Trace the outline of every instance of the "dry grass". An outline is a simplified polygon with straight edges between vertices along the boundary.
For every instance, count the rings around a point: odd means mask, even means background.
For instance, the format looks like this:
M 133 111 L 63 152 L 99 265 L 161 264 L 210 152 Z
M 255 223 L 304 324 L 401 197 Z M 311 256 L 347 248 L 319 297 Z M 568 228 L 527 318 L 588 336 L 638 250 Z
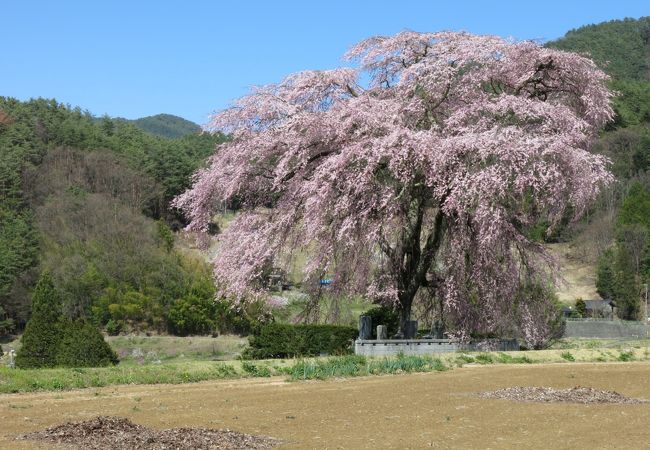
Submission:
M 594 264 L 585 260 L 577 255 L 569 243 L 560 243 L 556 244 L 548 244 L 547 247 L 549 251 L 558 261 L 561 268 L 561 273 L 564 279 L 564 283 L 556 289 L 559 300 L 566 304 L 573 305 L 577 298 L 588 299 L 598 299 L 600 298 L 596 291 L 595 283 L 596 277 L 596 268 Z
M 220 360 L 232 360 L 237 358 L 248 344 L 248 339 L 232 335 L 222 335 L 215 338 L 204 336 L 179 337 L 175 336 L 117 336 L 105 338 L 118 354 L 122 363 L 131 363 L 174 362 Z

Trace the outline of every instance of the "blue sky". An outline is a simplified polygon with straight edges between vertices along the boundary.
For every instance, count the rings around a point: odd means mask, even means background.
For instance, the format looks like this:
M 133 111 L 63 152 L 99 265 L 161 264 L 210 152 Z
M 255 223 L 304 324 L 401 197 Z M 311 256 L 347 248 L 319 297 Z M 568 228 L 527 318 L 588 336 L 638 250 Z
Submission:
M 31 97 L 53 97 L 62 102 L 87 109 L 94 114 L 135 118 L 164 112 L 179 115 L 202 125 L 212 111 L 226 107 L 230 101 L 246 93 L 251 86 L 279 81 L 285 74 L 306 69 L 325 69 L 340 66 L 343 53 L 356 42 L 371 35 L 392 34 L 405 29 L 420 31 L 463 30 L 475 33 L 550 40 L 561 36 L 570 29 L 607 20 L 650 15 L 650 5 L 646 0 L 588 1 L 433 1 L 307 1 L 132 1 L 113 0 L 58 1 L 0 0 L 0 37 L 3 43 L 0 67 L 0 94 L 25 100 Z

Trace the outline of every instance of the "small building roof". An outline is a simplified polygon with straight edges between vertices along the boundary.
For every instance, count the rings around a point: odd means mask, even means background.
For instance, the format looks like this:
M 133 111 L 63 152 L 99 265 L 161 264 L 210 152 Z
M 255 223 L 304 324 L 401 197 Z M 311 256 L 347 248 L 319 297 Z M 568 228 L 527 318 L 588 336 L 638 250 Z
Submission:
M 613 301 L 609 300 L 585 300 L 585 309 L 587 310 L 598 311 L 607 310 L 616 306 Z

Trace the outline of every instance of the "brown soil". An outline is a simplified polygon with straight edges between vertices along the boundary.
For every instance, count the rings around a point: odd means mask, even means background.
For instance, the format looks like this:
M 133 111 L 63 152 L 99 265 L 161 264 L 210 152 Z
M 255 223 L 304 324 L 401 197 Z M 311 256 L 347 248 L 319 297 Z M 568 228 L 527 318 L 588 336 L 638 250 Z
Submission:
M 18 439 L 42 441 L 59 444 L 71 444 L 87 450 L 130 450 L 134 449 L 149 450 L 206 450 L 265 449 L 278 445 L 279 441 L 266 437 L 261 437 L 225 430 L 217 430 L 198 428 L 178 428 L 162 430 L 157 430 L 135 424 L 126 418 L 101 416 L 91 420 L 79 422 L 68 423 L 37 432 L 27 433 Z
M 517 386 L 543 386 L 567 390 L 579 384 L 601 390 L 614 391 L 631 398 L 650 399 L 650 362 L 620 363 L 472 366 L 436 373 L 369 377 L 354 379 L 288 383 L 279 378 L 209 382 L 183 385 L 121 386 L 56 393 L 0 395 L 0 449 L 64 449 L 70 446 L 15 439 L 20 435 L 65 423 L 91 419 L 99 415 L 119 416 L 154 429 L 187 427 L 226 429 L 259 436 L 271 436 L 285 442 L 276 448 L 317 449 L 523 448 L 641 448 L 650 446 L 650 403 L 630 404 L 600 404 L 519 402 L 480 398 L 477 393 Z

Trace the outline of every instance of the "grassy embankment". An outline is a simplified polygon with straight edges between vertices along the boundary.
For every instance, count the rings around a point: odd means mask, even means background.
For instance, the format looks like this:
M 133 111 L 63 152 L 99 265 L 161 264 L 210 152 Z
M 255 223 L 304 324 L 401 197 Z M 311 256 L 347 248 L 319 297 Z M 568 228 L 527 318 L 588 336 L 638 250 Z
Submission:
M 353 355 L 345 356 L 287 360 L 237 361 L 198 360 L 197 353 L 187 356 L 183 359 L 149 360 L 125 359 L 118 366 L 105 368 L 45 369 L 21 370 L 0 366 L 0 393 L 12 393 L 38 391 L 62 390 L 130 384 L 178 384 L 212 380 L 257 377 L 283 376 L 290 380 L 319 379 L 416 372 L 444 371 L 467 365 L 554 363 L 604 362 L 650 360 L 650 340 L 629 341 L 571 340 L 560 342 L 554 349 L 537 351 L 501 352 L 463 352 L 425 356 L 399 356 L 388 358 L 367 358 Z M 113 345 L 126 344 L 130 338 L 114 338 Z M 196 346 L 196 338 L 185 338 Z M 153 348 L 154 342 L 144 342 Z M 153 338 L 173 340 L 181 338 Z M 198 354 L 205 356 L 204 351 Z

